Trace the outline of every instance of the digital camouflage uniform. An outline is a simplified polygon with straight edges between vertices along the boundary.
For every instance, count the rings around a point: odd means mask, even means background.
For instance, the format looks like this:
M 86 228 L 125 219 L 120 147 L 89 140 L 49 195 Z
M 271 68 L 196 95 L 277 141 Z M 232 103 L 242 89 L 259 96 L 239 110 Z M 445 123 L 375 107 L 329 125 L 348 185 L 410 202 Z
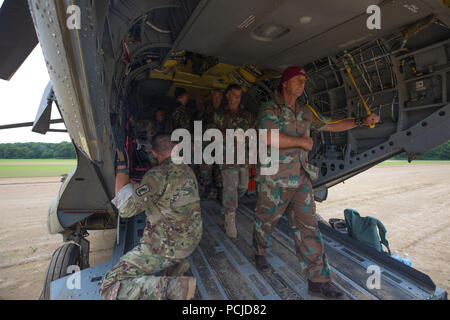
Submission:
M 140 184 L 134 185 L 129 184 L 120 190 L 113 202 L 118 198 L 122 198 L 121 203 L 117 205 L 121 217 L 128 218 L 145 211 L 147 217 L 146 226 L 139 245 L 124 255 L 117 264 L 106 275 L 100 289 L 101 296 L 105 299 L 165 299 L 168 288 L 177 284 L 174 277 L 157 276 L 156 274 L 181 262 L 192 253 L 200 241 L 202 234 L 202 224 L 198 192 L 196 179 L 191 169 L 185 164 L 175 165 L 169 157 L 160 165 L 148 171 L 144 176 Z M 128 188 L 133 192 L 120 194 Z
M 236 161 L 232 164 L 220 164 L 219 167 L 221 171 L 223 187 L 222 194 L 222 204 L 225 209 L 225 214 L 227 213 L 236 212 L 238 205 L 238 199 L 247 193 L 249 178 L 248 151 L 248 145 L 246 142 L 246 164 L 236 164 Z M 215 114 L 214 119 L 215 126 L 221 131 L 224 137 L 224 144 L 226 141 L 225 135 L 226 133 L 226 129 L 242 129 L 244 132 L 251 128 L 255 129 L 255 117 L 250 112 L 243 110 L 240 106 L 237 113 L 233 113 L 229 108 L 225 107 L 222 111 Z M 224 163 L 225 163 L 227 151 L 224 145 Z M 234 155 L 236 159 L 237 154 L 236 149 L 237 145 L 235 145 Z
M 318 226 L 314 196 L 311 180 L 318 179 L 318 169 L 308 163 L 308 152 L 301 148 L 279 149 L 279 170 L 277 174 L 271 175 L 260 175 L 259 167 L 256 180 L 257 182 L 258 198 L 255 213 L 255 221 L 253 239 L 253 245 L 257 255 L 263 255 L 272 248 L 271 234 L 280 218 L 287 212 L 291 227 L 294 232 L 296 254 L 299 260 L 306 278 L 314 282 L 326 282 L 330 280 L 330 270 L 324 251 L 322 236 Z M 297 103 L 294 111 L 290 105 L 284 104 L 284 99 L 280 94 L 276 94 L 275 100 L 264 104 L 258 116 L 259 129 L 278 129 L 287 135 L 299 137 L 304 136 L 310 136 L 310 130 L 323 130 L 326 126 L 313 116 L 312 112 L 304 105 Z
M 206 191 L 209 185 L 214 181 L 217 188 L 221 189 L 223 186 L 221 172 L 218 164 L 207 165 L 205 162 L 200 165 L 198 178 L 200 194 Z M 212 102 L 208 102 L 205 106 L 205 110 L 202 122 L 203 127 L 205 130 L 213 128 L 217 128 L 214 121 L 214 114 L 219 113 L 223 110 L 222 105 L 216 109 L 213 107 Z

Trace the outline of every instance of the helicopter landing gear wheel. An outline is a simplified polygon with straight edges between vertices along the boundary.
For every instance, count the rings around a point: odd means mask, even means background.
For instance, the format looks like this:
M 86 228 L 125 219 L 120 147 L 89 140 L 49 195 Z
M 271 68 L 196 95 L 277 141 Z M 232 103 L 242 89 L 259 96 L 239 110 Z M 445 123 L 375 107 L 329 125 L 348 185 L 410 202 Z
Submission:
M 51 282 L 60 278 L 64 277 L 69 274 L 68 270 L 69 266 L 80 266 L 81 257 L 80 256 L 80 247 L 73 243 L 67 243 L 56 249 L 52 256 L 49 266 L 47 270 L 43 289 L 39 298 L 41 300 L 50 300 L 50 286 Z

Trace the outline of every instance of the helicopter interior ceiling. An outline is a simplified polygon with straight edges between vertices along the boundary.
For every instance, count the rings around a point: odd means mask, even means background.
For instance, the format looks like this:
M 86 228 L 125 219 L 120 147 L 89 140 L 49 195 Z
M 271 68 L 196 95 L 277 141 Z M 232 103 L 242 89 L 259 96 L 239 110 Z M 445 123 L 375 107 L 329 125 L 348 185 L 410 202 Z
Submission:
M 378 1 L 368 0 L 354 1 L 350 0 L 336 1 L 321 0 L 313 1 L 291 1 L 249 0 L 244 2 L 230 1 L 209 1 L 175 45 L 180 48 L 206 55 L 218 57 L 225 62 L 233 64 L 253 64 L 271 69 L 280 70 L 293 63 L 302 65 L 337 52 L 383 36 L 429 15 L 436 11 L 432 1 L 409 0 L 405 1 Z M 365 23 L 369 16 L 365 10 L 371 5 L 379 5 L 381 9 L 381 30 L 368 30 Z M 439 13 L 439 18 L 448 22 L 450 18 L 448 11 Z M 434 1 L 434 5 L 439 5 L 438 1 Z

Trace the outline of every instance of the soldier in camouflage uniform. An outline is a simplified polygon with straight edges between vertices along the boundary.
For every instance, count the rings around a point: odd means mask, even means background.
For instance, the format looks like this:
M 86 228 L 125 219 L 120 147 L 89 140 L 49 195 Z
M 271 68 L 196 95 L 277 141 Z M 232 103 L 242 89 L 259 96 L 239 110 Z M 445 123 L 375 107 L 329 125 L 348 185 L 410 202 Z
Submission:
M 255 259 L 256 266 L 262 271 L 268 270 L 269 266 L 264 256 L 266 252 L 271 250 L 271 234 L 280 218 L 287 212 L 294 235 L 296 253 L 308 282 L 309 293 L 326 298 L 340 298 L 344 295 L 331 285 L 331 279 L 330 270 L 324 250 L 322 236 L 318 226 L 312 181 L 317 180 L 319 169 L 308 163 L 308 151 L 312 151 L 313 141 L 310 135 L 310 130 L 340 132 L 356 127 L 358 122 L 350 119 L 337 123 L 326 125 L 327 119 L 320 115 L 321 120 L 317 119 L 307 106 L 296 101 L 303 93 L 306 80 L 306 76 L 301 67 L 294 66 L 286 69 L 283 73 L 280 89 L 276 94 L 275 99 L 265 104 L 260 111 L 258 118 L 259 129 L 279 129 L 279 172 L 273 175 L 261 175 L 259 167 L 257 178 L 258 198 L 255 213 L 255 220 L 253 240 L 254 248 L 256 252 Z M 379 121 L 379 117 L 373 114 L 361 120 L 363 124 L 368 125 Z
M 164 108 L 158 108 L 155 113 L 155 119 L 148 122 L 146 129 L 146 151 L 150 161 L 152 167 L 158 164 L 156 159 L 151 152 L 152 148 L 151 143 L 153 137 L 157 135 L 164 134 L 171 134 L 173 130 L 172 129 L 172 123 L 166 119 L 166 114 Z
M 171 151 L 174 145 L 169 135 L 161 135 L 153 138 L 153 152 L 160 165 L 148 171 L 144 176 L 141 182 L 133 185 L 130 181 L 126 172 L 118 172 L 116 178 L 116 196 L 112 201 L 118 209 L 121 217 L 128 218 L 145 211 L 147 217 L 146 226 L 139 245 L 124 255 L 117 264 L 106 275 L 100 289 L 101 296 L 105 299 L 192 299 L 195 292 L 195 278 L 191 277 L 173 276 L 167 273 L 162 276 L 156 274 L 183 263 L 198 245 L 202 235 L 202 224 L 197 183 L 195 176 L 190 168 L 186 164 L 175 165 L 171 160 Z
M 223 184 L 222 197 L 222 204 L 225 210 L 225 226 L 226 234 L 232 238 L 237 238 L 237 232 L 235 224 L 235 220 L 236 210 L 238 206 L 238 199 L 247 193 L 249 178 L 249 170 L 248 161 L 245 164 L 220 164 L 219 166 L 221 170 Z M 216 113 L 214 119 L 216 127 L 221 131 L 225 138 L 226 129 L 241 129 L 245 131 L 255 126 L 255 120 L 252 114 L 240 108 L 240 104 L 242 92 L 241 87 L 235 84 L 228 85 L 225 95 L 228 101 L 228 106 L 222 112 Z M 235 143 L 234 155 L 237 156 L 236 148 L 237 144 Z M 225 163 L 226 154 L 230 151 L 225 149 L 225 154 L 224 161 Z M 247 159 L 249 154 L 246 152 Z
M 221 174 L 218 164 L 214 164 L 210 165 L 203 163 L 200 166 L 200 173 L 198 177 L 200 194 L 205 199 L 208 195 L 213 179 L 216 187 L 220 193 L 223 186 Z M 206 104 L 205 109 L 203 120 L 203 124 L 204 128 L 208 129 L 215 128 L 214 116 L 219 113 L 223 111 L 222 105 L 222 101 L 223 95 L 221 89 L 215 89 L 212 93 L 211 100 Z
M 175 97 L 177 101 L 175 109 L 171 117 L 172 119 L 172 126 L 174 131 L 175 130 L 180 128 L 187 129 L 190 133 L 193 127 L 192 115 L 187 111 L 186 106 L 189 98 L 187 93 L 184 88 L 177 88 L 175 91 Z

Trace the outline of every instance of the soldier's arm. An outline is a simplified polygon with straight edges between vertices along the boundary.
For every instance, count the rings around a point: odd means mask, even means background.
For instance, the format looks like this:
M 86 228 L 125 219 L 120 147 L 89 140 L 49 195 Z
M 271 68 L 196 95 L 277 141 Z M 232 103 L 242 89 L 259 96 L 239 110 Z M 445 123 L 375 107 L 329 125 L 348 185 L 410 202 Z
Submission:
M 313 142 L 312 138 L 308 137 L 297 137 L 284 134 L 281 130 L 278 131 L 279 136 L 278 141 L 272 141 L 272 135 L 271 131 L 274 129 L 268 129 L 267 135 L 267 145 L 271 146 L 272 145 L 280 149 L 293 148 L 299 147 L 304 149 L 308 151 L 312 150 Z
M 299 137 L 291 136 L 286 134 L 281 131 L 280 124 L 278 118 L 275 114 L 272 107 L 266 106 L 261 112 L 259 118 L 259 129 L 267 129 L 267 138 L 266 142 L 268 146 L 272 145 L 280 149 L 293 148 L 300 147 L 308 151 L 312 149 L 313 142 L 310 137 Z M 278 141 L 272 141 L 272 130 L 278 130 L 279 137 Z M 260 141 L 263 143 L 265 141 Z
M 349 119 L 336 123 L 327 125 L 323 130 L 325 131 L 334 132 L 340 132 L 349 130 L 354 128 L 358 126 L 355 123 L 354 119 Z M 372 114 L 364 118 L 362 124 L 366 126 L 367 126 L 378 123 L 380 121 L 380 117 L 376 114 Z
M 164 185 L 165 179 L 162 175 L 161 177 L 155 175 L 156 170 L 151 170 L 145 175 L 140 183 L 131 183 L 129 178 L 126 174 L 119 172 L 116 177 L 116 189 L 119 189 L 115 198 L 111 201 L 117 208 L 121 217 L 124 218 L 130 218 L 140 213 L 145 210 L 145 208 L 152 204 L 155 199 L 160 195 L 161 189 L 160 187 Z

